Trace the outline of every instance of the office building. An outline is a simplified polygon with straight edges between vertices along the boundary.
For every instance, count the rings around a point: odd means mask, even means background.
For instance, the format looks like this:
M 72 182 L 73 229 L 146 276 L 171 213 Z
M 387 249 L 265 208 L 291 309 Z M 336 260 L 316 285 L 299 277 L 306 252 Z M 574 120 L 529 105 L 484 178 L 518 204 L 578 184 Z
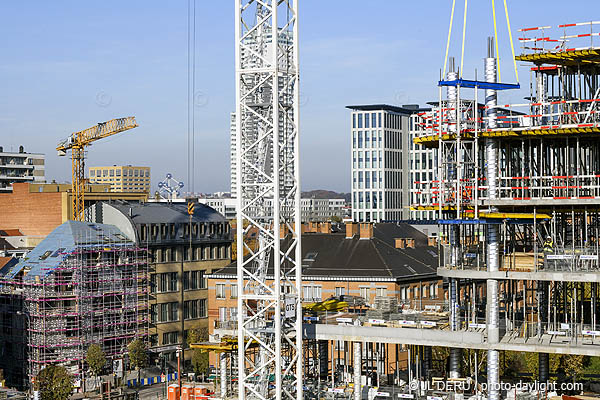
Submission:
M 301 205 L 302 222 L 317 221 L 328 221 L 339 218 L 340 220 L 343 219 L 346 213 L 346 203 L 344 199 L 329 199 L 301 198 Z M 237 198 L 199 198 L 198 201 L 213 208 L 224 216 L 228 220 L 232 220 L 236 218 Z M 266 201 L 270 204 L 271 198 Z
M 433 157 L 432 150 L 415 150 L 410 144 L 410 115 L 422 111 L 418 106 L 408 105 L 401 107 L 378 104 L 373 105 L 365 105 L 347 106 L 351 111 L 351 147 L 352 217 L 355 222 L 372 222 L 407 220 L 417 217 L 410 210 L 410 196 L 413 180 L 418 176 L 412 172 L 417 172 L 421 165 L 415 161 L 409 170 L 411 157 L 417 157 L 416 151 L 422 152 L 428 157 Z
M 90 167 L 88 176 L 91 183 L 110 184 L 113 192 L 144 192 L 149 193 L 150 189 L 150 167 L 130 166 L 114 166 L 105 167 Z
M 231 193 L 231 197 L 236 198 L 237 196 L 237 163 L 236 156 L 237 152 L 236 147 L 236 113 L 232 112 L 230 115 L 230 173 Z
M 6 152 L 2 146 L 0 146 L 0 192 L 12 192 L 12 184 L 16 182 L 26 182 L 45 183 L 45 158 L 44 154 L 32 153 L 26 153 L 23 146 L 19 146 L 19 152 Z

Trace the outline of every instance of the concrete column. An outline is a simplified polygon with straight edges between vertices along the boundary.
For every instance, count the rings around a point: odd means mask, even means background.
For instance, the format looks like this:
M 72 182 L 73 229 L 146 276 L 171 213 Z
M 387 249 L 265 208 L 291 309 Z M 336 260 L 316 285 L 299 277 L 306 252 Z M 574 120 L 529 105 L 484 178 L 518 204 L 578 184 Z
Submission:
M 547 353 L 540 353 L 538 354 L 539 364 L 539 382 L 543 384 L 544 384 L 549 381 L 549 354 Z
M 354 358 L 353 362 L 354 368 L 354 400 L 361 400 L 362 396 L 361 379 L 361 366 L 362 362 L 361 357 L 361 342 L 353 342 Z
M 219 353 L 220 361 L 220 394 L 222 398 L 226 398 L 227 394 L 227 365 L 226 354 L 224 353 Z

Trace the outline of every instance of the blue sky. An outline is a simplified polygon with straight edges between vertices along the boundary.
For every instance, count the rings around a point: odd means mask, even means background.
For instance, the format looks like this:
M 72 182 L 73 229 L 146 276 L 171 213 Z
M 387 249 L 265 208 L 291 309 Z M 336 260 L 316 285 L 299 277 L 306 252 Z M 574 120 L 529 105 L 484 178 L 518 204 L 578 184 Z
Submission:
M 0 8 L 0 35 L 2 43 L 0 63 L 0 145 L 9 150 L 24 144 L 26 151 L 46 153 L 46 177 L 60 182 L 70 180 L 70 161 L 55 155 L 55 145 L 72 132 L 112 118 L 134 115 L 141 127 L 97 143 L 90 148 L 87 165 L 137 164 L 152 166 L 153 186 L 169 172 L 184 182 L 187 178 L 187 1 L 110 1 L 54 1 L 3 2 Z M 452 0 L 407 1 L 403 0 L 303 0 L 300 4 L 301 124 L 301 170 L 303 191 L 320 188 L 349 192 L 349 112 L 344 106 L 351 104 L 378 103 L 399 104 L 422 103 L 437 98 L 436 82 L 443 62 Z M 209 192 L 229 189 L 229 114 L 234 108 L 234 0 L 208 1 L 197 0 L 196 97 L 201 104 L 196 108 L 196 191 Z M 572 0 L 568 7 L 556 0 L 508 0 L 513 35 L 516 41 L 517 28 L 585 21 L 588 15 L 599 9 L 597 1 Z M 475 68 L 481 73 L 487 37 L 493 34 L 491 0 L 470 0 L 465 51 L 465 78 L 473 77 Z M 496 0 L 503 81 L 514 82 L 514 77 L 502 1 Z M 457 0 L 451 53 L 459 60 L 464 0 Z M 523 65 L 519 69 L 522 86 L 529 86 L 529 69 Z M 519 101 L 522 93 L 507 94 L 501 102 Z

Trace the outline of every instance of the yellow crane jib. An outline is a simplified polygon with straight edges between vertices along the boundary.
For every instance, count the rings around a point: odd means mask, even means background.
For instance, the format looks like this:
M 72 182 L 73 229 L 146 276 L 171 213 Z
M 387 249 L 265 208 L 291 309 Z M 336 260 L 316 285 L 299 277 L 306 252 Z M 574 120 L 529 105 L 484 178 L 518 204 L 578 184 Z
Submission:
M 59 143 L 56 149 L 59 156 L 65 156 L 68 150 L 71 150 L 72 166 L 72 219 L 78 221 L 84 221 L 84 202 L 85 180 L 84 162 L 85 156 L 85 148 L 97 140 L 108 137 L 133 128 L 138 127 L 134 117 L 126 117 L 124 118 L 119 118 L 97 124 L 97 125 L 75 133 Z

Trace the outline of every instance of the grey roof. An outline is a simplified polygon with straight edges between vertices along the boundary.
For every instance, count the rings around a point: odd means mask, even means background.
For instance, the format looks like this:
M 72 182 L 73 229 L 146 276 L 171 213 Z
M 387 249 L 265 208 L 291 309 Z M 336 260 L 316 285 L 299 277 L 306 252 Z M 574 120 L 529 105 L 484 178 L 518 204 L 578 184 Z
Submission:
M 189 222 L 189 216 L 187 212 L 187 203 L 177 203 L 151 202 L 147 203 L 131 202 L 112 202 L 110 204 L 126 215 L 130 217 L 135 224 L 166 223 L 184 223 Z M 225 222 L 226 220 L 223 215 L 207 205 L 199 203 L 194 203 L 194 212 L 192 221 L 199 222 Z
M 374 111 L 381 110 L 410 115 L 418 112 L 431 109 L 414 108 L 414 105 L 407 105 L 406 107 L 396 106 L 385 104 L 371 104 L 367 105 L 350 105 L 345 107 L 352 110 L 367 111 Z
M 76 248 L 103 247 L 109 243 L 113 246 L 118 245 L 131 245 L 132 243 L 119 229 L 112 225 L 73 221 L 67 221 L 55 229 L 22 260 L 13 267 L 3 272 L 3 277 L 7 279 L 13 279 L 19 272 L 28 270 L 23 280 L 33 280 L 37 276 L 44 277 L 52 273 Z
M 374 225 L 374 237 L 369 240 L 362 240 L 357 236 L 347 240 L 344 233 L 319 234 L 307 233 L 302 236 L 303 265 L 302 270 L 303 279 L 316 280 L 405 281 L 425 279 L 431 279 L 437 276 L 438 257 L 437 248 L 427 246 L 427 237 L 421 232 L 407 224 L 381 223 Z M 236 264 L 230 265 L 208 276 L 210 277 L 230 277 L 236 275 Z M 415 238 L 415 248 L 395 249 L 395 238 Z M 272 276 L 272 264 L 268 273 Z

